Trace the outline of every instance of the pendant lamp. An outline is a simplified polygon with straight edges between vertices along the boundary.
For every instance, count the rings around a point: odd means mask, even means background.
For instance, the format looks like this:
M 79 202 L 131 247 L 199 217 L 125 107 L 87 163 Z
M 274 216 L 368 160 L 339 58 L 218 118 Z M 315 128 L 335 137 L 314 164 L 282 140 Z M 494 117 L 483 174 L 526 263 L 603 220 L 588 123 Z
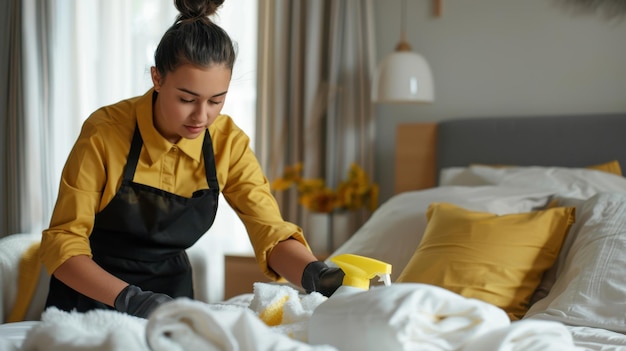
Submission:
M 372 87 L 372 101 L 378 103 L 432 103 L 434 100 L 434 91 L 432 74 L 428 62 L 420 55 L 412 51 L 406 39 L 405 19 L 406 13 L 406 0 L 402 0 L 401 38 L 396 47 L 394 52 L 386 56 L 379 64 L 374 75 Z

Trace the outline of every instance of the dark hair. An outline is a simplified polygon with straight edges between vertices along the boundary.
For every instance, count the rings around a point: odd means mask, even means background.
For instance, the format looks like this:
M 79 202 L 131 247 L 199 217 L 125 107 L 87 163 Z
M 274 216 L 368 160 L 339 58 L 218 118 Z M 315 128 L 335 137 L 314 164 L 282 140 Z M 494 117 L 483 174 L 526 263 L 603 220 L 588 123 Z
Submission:
M 236 56 L 232 41 L 227 33 L 219 26 L 211 21 L 208 17 L 214 14 L 225 0 L 174 0 L 175 6 L 180 12 L 174 23 L 164 34 L 155 52 L 155 66 L 161 75 L 165 76 L 168 72 L 172 72 L 180 66 L 187 63 L 202 67 L 207 67 L 217 64 L 223 64 L 232 71 Z

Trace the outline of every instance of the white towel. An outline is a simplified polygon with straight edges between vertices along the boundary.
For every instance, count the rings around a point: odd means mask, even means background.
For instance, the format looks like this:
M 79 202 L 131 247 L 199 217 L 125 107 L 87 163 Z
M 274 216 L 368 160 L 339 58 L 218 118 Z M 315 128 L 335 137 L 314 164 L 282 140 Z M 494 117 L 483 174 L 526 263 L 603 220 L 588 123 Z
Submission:
M 111 310 L 93 310 L 85 313 L 67 312 L 51 307 L 42 313 L 42 321 L 31 329 L 28 333 L 21 349 L 23 351 L 77 351 L 81 350 L 98 351 L 148 351 L 149 349 L 145 340 L 145 332 L 146 320 Z
M 469 341 L 462 349 L 462 351 L 563 351 L 586 350 L 575 346 L 572 336 L 566 327 L 561 323 L 549 321 L 543 321 L 524 320 L 513 322 L 510 326 L 497 329 L 482 335 L 473 340 Z
M 315 310 L 309 322 L 309 340 L 311 344 L 321 343 L 330 344 L 344 351 L 387 350 L 457 350 L 469 340 L 495 329 L 510 325 L 510 320 L 503 310 L 493 305 L 474 299 L 470 299 L 438 287 L 424 284 L 410 283 L 398 283 L 390 286 L 376 286 L 367 291 L 346 295 L 332 296 Z
M 149 318 L 146 331 L 148 343 L 153 351 L 164 351 L 201 350 L 205 351 L 220 350 L 251 350 L 260 351 L 269 350 L 276 351 L 287 350 L 291 351 L 332 350 L 336 349 L 325 346 L 311 346 L 274 331 L 256 316 L 252 310 L 238 306 L 213 304 L 208 304 L 183 298 L 179 298 L 158 307 Z

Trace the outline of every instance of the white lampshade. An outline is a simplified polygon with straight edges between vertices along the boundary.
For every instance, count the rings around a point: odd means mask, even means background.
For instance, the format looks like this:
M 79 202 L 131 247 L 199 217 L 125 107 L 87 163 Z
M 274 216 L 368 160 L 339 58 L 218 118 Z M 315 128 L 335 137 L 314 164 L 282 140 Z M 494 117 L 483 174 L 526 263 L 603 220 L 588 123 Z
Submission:
M 388 55 L 380 62 L 374 75 L 372 89 L 372 101 L 380 103 L 430 103 L 434 101 L 434 91 L 432 74 L 428 62 L 420 55 L 409 50 L 405 46 L 404 50 L 398 50 Z

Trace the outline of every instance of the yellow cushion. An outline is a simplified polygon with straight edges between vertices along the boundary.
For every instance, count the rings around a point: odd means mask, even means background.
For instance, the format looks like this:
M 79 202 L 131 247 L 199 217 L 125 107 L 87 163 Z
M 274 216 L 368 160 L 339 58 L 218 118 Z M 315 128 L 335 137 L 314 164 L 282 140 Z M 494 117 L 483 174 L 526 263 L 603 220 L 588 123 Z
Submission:
M 604 172 L 611 173 L 622 176 L 622 171 L 619 163 L 616 159 L 612 161 L 608 162 L 602 164 L 594 165 L 586 167 L 586 168 L 591 169 L 599 170 Z
M 17 322 L 24 321 L 30 304 L 37 288 L 42 265 L 39 259 L 39 253 L 40 243 L 36 242 L 29 247 L 22 255 L 19 265 L 16 300 L 7 318 L 7 322 Z
M 398 278 L 396 282 L 413 282 L 430 284 L 442 287 L 469 298 L 475 298 L 495 305 L 506 311 L 512 320 L 520 319 L 529 308 L 528 303 L 533 293 L 539 284 L 543 273 L 554 263 L 566 235 L 574 220 L 575 208 L 556 207 L 545 210 L 526 213 L 499 215 L 482 212 L 473 212 L 449 203 L 432 203 L 427 212 L 428 223 L 422 240 L 418 248 Z
M 602 171 L 622 176 L 622 171 L 618 160 L 613 160 L 608 162 L 600 164 L 588 166 L 584 168 Z M 513 167 L 509 165 L 497 164 L 475 164 L 478 165 L 490 167 L 499 168 Z

